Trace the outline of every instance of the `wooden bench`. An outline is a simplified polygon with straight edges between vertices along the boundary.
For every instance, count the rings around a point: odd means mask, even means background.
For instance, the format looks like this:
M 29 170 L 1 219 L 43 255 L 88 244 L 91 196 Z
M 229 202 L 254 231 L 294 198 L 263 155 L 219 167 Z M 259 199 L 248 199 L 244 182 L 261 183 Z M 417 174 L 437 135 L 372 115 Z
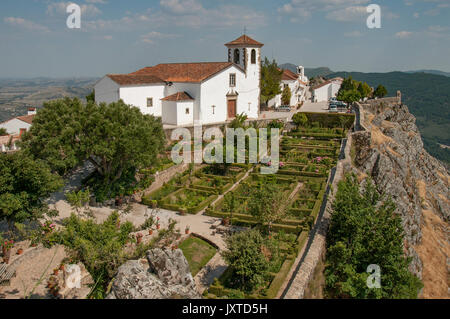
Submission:
M 15 276 L 15 270 L 11 268 L 12 269 L 8 269 L 7 264 L 3 263 L 1 264 L 0 265 L 0 286 L 7 286 L 10 284 L 10 280 Z

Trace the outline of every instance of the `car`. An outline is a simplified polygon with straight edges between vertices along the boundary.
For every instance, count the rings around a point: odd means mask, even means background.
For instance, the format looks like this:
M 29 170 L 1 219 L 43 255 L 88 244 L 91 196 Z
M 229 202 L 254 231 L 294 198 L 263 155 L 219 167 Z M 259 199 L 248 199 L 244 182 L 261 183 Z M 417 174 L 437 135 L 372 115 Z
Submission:
M 336 112 L 338 111 L 337 106 L 336 104 L 330 104 L 329 109 L 330 112 Z
M 329 101 L 332 102 L 337 102 L 337 98 L 335 97 L 331 97 Z
M 337 101 L 337 103 L 336 103 L 338 107 L 347 107 L 347 104 L 345 102 L 341 101 Z
M 276 111 L 281 112 L 289 112 L 291 111 L 291 107 L 288 105 L 283 105 L 279 106 L 276 110 Z

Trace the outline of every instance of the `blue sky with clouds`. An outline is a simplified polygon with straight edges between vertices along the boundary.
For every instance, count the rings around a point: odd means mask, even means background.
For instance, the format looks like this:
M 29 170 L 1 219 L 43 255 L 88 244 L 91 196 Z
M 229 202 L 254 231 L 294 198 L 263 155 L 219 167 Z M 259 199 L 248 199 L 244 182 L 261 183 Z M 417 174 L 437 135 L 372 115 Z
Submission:
M 336 71 L 383 72 L 397 70 L 436 69 L 450 72 L 450 0 L 225 0 L 82 0 L 72 1 L 81 7 L 81 29 L 68 29 L 66 25 L 68 2 L 52 0 L 1 0 L 0 5 L 0 77 L 34 77 L 39 76 L 58 77 L 101 76 L 107 73 L 129 73 L 142 67 L 170 62 L 226 61 L 226 51 L 223 44 L 240 36 L 246 26 L 248 35 L 265 44 L 263 54 L 282 63 L 289 62 L 310 67 L 327 66 Z M 367 14 L 366 7 L 373 2 L 382 8 L 382 29 L 369 29 L 366 25 Z

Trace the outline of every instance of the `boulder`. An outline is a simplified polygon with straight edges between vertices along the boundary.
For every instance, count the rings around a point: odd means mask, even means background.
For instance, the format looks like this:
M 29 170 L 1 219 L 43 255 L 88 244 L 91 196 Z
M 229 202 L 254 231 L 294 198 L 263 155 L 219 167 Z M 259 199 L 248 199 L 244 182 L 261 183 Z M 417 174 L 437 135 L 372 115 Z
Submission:
M 118 269 L 118 273 L 112 284 L 110 292 L 106 298 L 110 299 L 200 299 L 201 297 L 197 291 L 196 286 L 190 271 L 189 266 L 185 257 L 180 249 L 175 250 L 155 248 L 147 252 L 147 259 L 135 260 L 128 261 Z

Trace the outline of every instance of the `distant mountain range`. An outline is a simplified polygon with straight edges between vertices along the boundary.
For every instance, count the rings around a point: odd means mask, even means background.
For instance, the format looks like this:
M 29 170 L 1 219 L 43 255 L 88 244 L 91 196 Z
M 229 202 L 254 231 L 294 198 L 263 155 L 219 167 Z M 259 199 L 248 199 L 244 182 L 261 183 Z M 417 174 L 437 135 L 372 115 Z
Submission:
M 333 73 L 334 72 L 327 67 L 319 67 L 317 68 L 305 68 L 305 75 L 310 79 L 317 76 L 328 76 L 328 75 Z M 289 63 L 285 63 L 280 65 L 280 68 L 285 69 L 287 69 L 295 73 L 297 73 L 297 65 Z
M 419 70 L 415 71 L 408 71 L 404 73 L 425 73 L 429 74 L 440 75 L 448 77 L 450 77 L 450 73 L 449 72 L 445 72 L 437 70 Z
M 308 78 L 312 78 L 318 76 L 326 77 L 336 72 L 327 67 L 318 67 L 316 68 L 305 68 L 305 74 Z M 450 72 L 446 72 L 438 70 L 429 70 L 423 69 L 425 70 L 405 71 L 402 73 L 407 73 L 411 74 L 416 73 L 423 73 L 436 75 L 440 75 L 448 77 L 450 77 Z M 295 73 L 297 72 L 297 65 L 290 63 L 280 64 L 280 68 L 285 69 L 287 69 Z
M 42 107 L 46 101 L 67 97 L 77 97 L 83 99 L 92 91 L 95 83 L 98 79 L 94 78 L 64 78 L 60 79 L 42 78 L 24 79 L 8 79 L 4 78 L 0 79 L 0 123 L 11 118 L 27 114 L 27 107 Z
M 378 73 L 342 72 L 337 72 L 328 75 L 327 77 L 345 77 L 352 76 L 354 80 L 367 82 L 370 86 L 375 87 L 381 84 L 386 87 L 390 96 L 394 96 L 399 89 L 402 93 L 402 100 L 408 107 L 411 113 L 416 117 L 418 126 L 422 136 L 425 147 L 430 154 L 448 164 L 450 164 L 450 149 L 441 147 L 439 144 L 450 146 L 450 77 L 435 74 L 411 72 L 412 73 L 400 72 Z

